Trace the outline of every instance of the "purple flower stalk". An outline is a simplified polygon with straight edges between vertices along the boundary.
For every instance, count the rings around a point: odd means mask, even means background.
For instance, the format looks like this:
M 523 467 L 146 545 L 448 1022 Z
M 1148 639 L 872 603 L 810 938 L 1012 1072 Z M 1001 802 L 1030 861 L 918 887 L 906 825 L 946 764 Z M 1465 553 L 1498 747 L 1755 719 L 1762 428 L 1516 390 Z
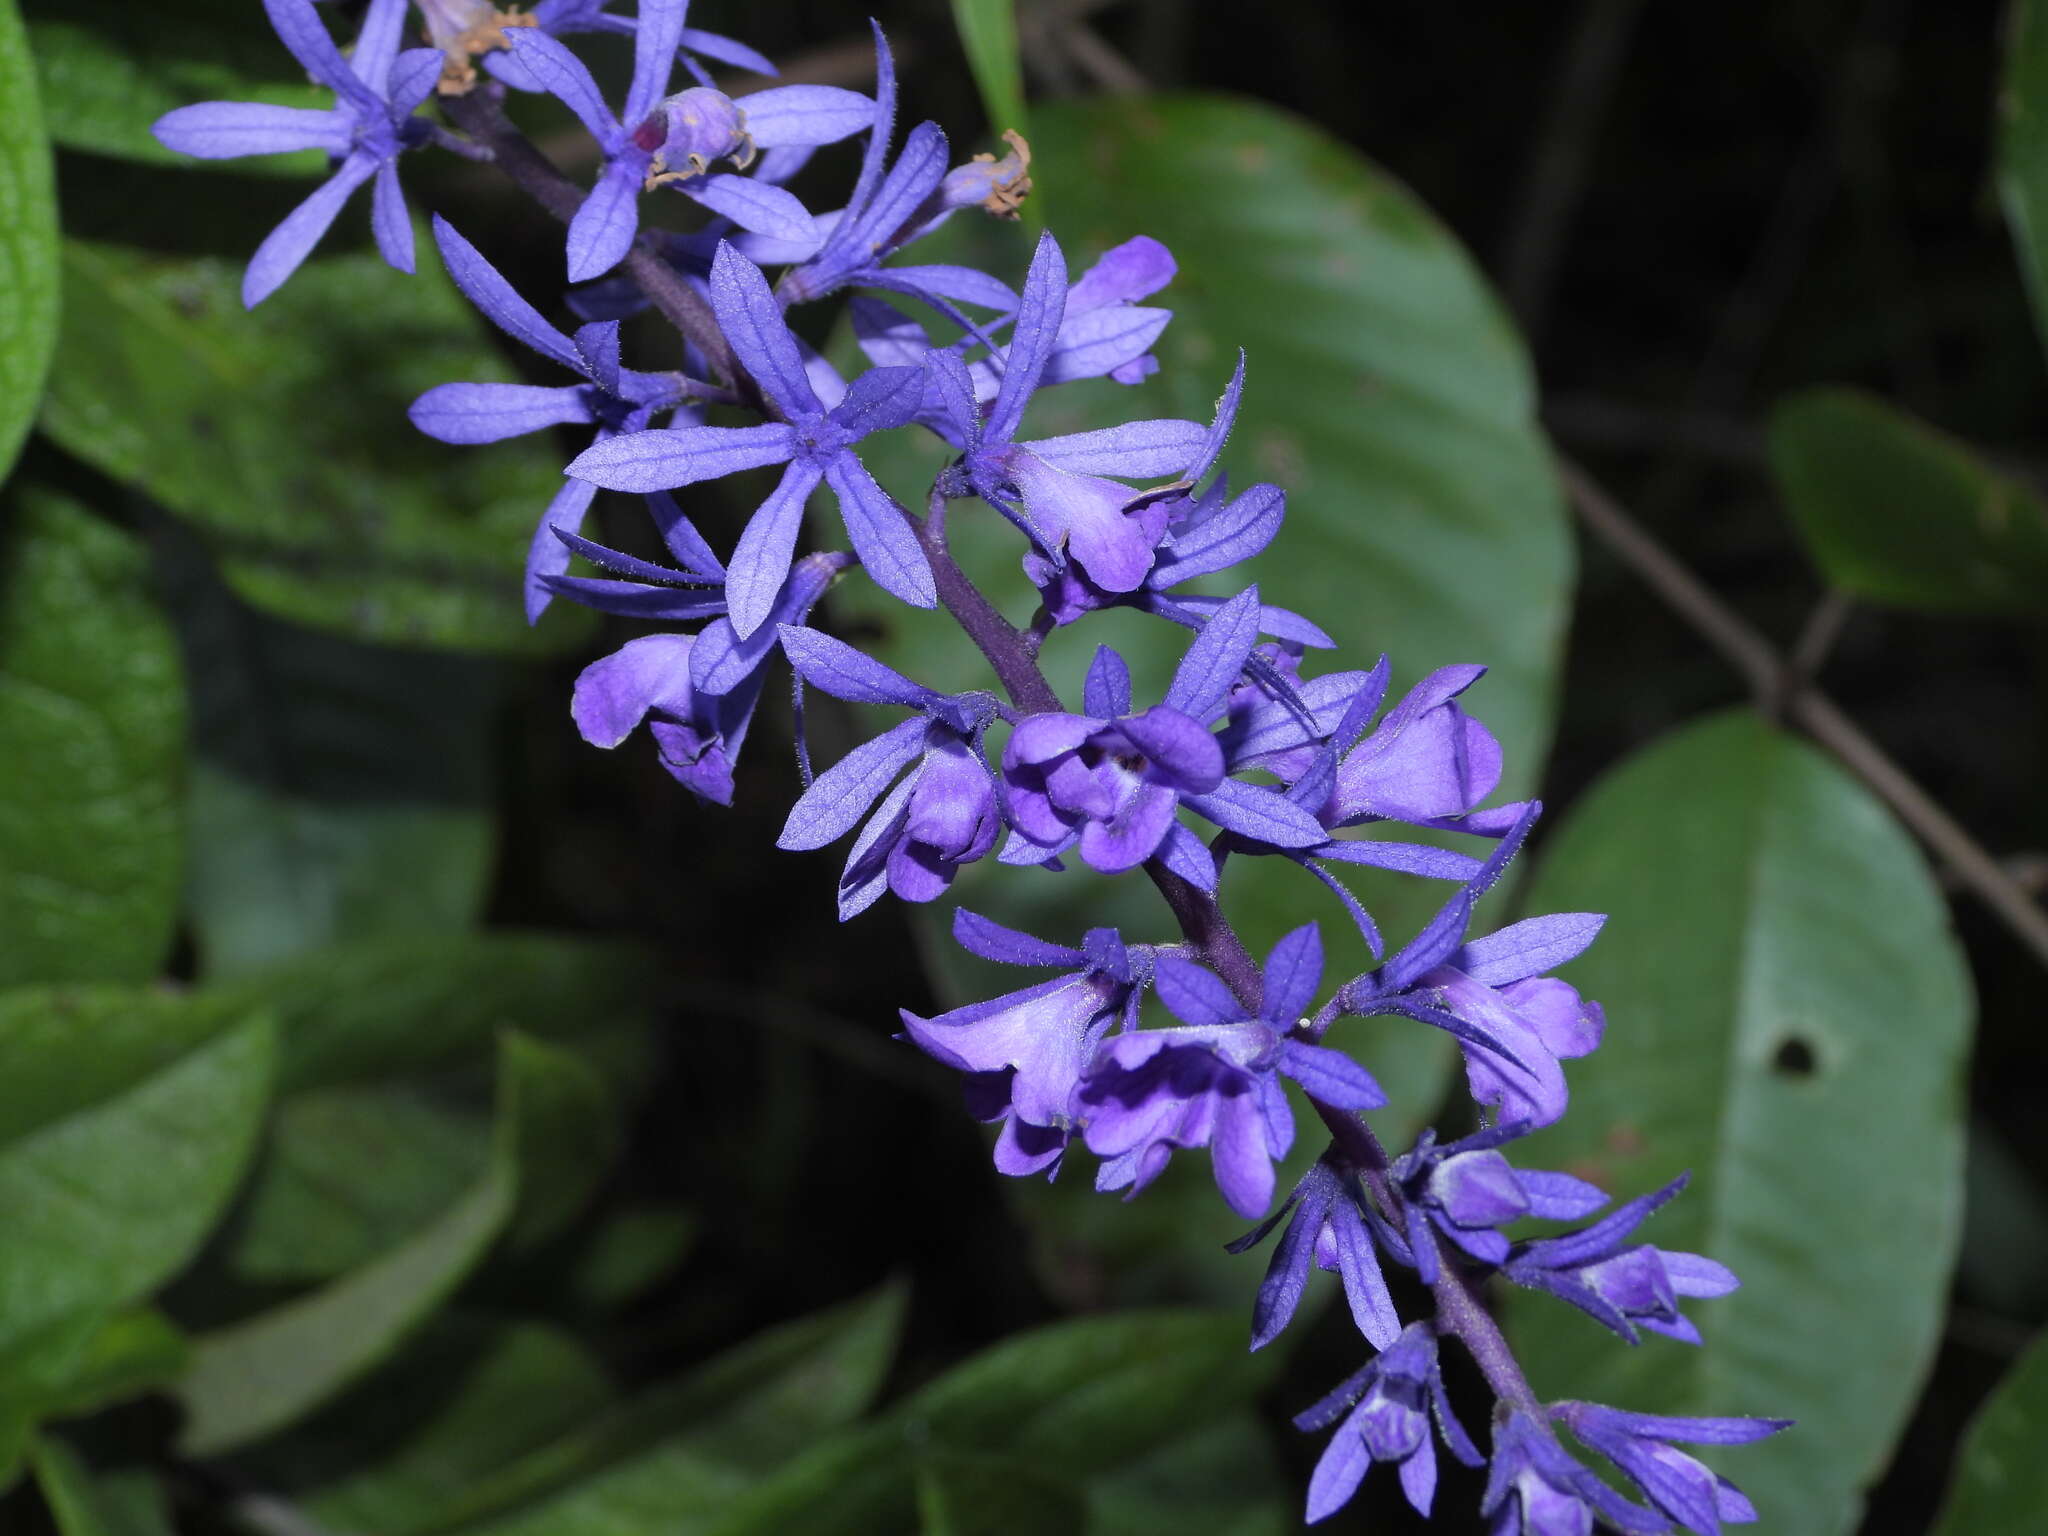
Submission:
M 334 173 L 263 240 L 246 269 L 242 289 L 244 306 L 253 308 L 285 282 L 323 236 L 355 190 L 374 178 L 372 223 L 378 248 L 389 265 L 408 274 L 414 270 L 413 231 L 396 171 L 397 156 L 427 139 L 428 125 L 413 115 L 434 89 L 442 57 L 434 48 L 397 52 L 408 0 L 372 0 L 349 58 L 343 58 L 311 0 L 264 0 L 266 12 L 280 39 L 314 80 L 337 93 L 332 109 L 315 110 L 239 102 L 209 102 L 176 109 L 157 121 L 151 132 L 168 149 L 202 158 L 232 158 L 320 149 L 335 162 Z

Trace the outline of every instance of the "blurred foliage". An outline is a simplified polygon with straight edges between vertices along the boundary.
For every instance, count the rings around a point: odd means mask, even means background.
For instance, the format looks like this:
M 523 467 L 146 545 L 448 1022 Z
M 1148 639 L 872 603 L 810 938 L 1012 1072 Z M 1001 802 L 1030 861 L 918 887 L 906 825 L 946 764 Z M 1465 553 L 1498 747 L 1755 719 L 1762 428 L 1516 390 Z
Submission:
M 1129 1205 L 1061 1181 L 1000 1182 L 949 1078 L 889 1039 L 897 1006 L 928 1012 L 1020 981 L 957 957 L 930 915 L 886 908 L 837 930 L 827 893 L 838 860 L 770 854 L 793 785 L 785 723 L 765 708 L 729 815 L 691 804 L 638 742 L 593 753 L 566 719 L 575 670 L 634 631 L 564 607 L 528 629 L 517 577 L 569 437 L 451 450 L 402 419 L 417 392 L 455 378 L 559 383 L 468 311 L 422 241 L 417 277 L 387 271 L 352 206 L 305 270 L 253 314 L 236 300 L 239 265 L 320 168 L 311 155 L 193 166 L 147 137 L 164 109 L 214 96 L 318 104 L 249 0 L 0 0 L 0 472 L 0 670 L 0 1529 L 75 1536 L 220 1536 L 276 1515 L 342 1536 L 595 1536 L 892 1531 L 1266 1536 L 1292 1529 L 1316 1440 L 1284 1425 L 1364 1354 L 1324 1277 L 1282 1345 L 1247 1356 L 1244 1314 L 1264 1260 L 1221 1252 L 1239 1228 L 1194 1155 Z M 1289 491 L 1288 528 L 1255 570 L 1265 596 L 1329 628 L 1348 667 L 1390 654 L 1398 688 L 1445 662 L 1492 663 L 1469 702 L 1507 747 L 1507 792 L 1557 806 L 1528 882 L 1481 912 L 1595 907 L 1614 918 L 1570 978 L 1608 1005 L 1607 1047 L 1570 1067 L 1574 1112 L 1528 1152 L 1628 1196 L 1690 1167 L 1694 1185 L 1645 1236 L 1728 1260 L 1747 1288 L 1696 1309 L 1709 1346 L 1624 1349 L 1584 1319 L 1517 1293 L 1506 1315 L 1540 1390 L 1671 1412 L 1794 1414 L 1799 1430 L 1725 1460 L 1776 1529 L 1896 1536 L 1925 1529 L 1952 1483 L 1942 1536 L 2035 1529 L 2048 1315 L 2048 1129 L 2037 1115 L 2039 971 L 1968 902 L 1955 909 L 1896 823 L 1841 767 L 1744 710 L 1722 666 L 1602 551 L 1577 566 L 1552 470 L 1553 441 L 1584 461 L 1743 613 L 1826 669 L 1828 689 L 2001 856 L 2048 846 L 2040 773 L 2043 611 L 2042 350 L 2025 312 L 2048 284 L 2048 38 L 2036 0 L 2010 6 L 1993 142 L 1994 7 L 1859 7 L 1297 8 L 1279 24 L 1193 1 L 1106 6 L 1076 27 L 1035 7 L 884 7 L 913 121 L 938 117 L 963 158 L 1030 113 L 1034 171 L 1073 269 L 1142 232 L 1179 258 L 1156 379 L 1066 386 L 1035 405 L 1031 435 L 1210 410 L 1243 346 L 1248 392 L 1224 468 Z M 561 320 L 558 233 L 482 167 L 414 155 L 407 182 Z M 1100 921 L 1163 937 L 1150 891 L 977 867 L 962 901 L 1061 941 Z M 698 4 L 691 19 L 858 86 L 868 41 L 843 8 Z M 1320 915 L 1339 979 L 1370 962 L 1329 898 L 1296 868 L 1237 859 L 1224 889 L 1255 948 Z M 1378 1021 L 1355 1042 L 1394 1095 L 1382 1134 L 1462 1130 L 1443 1041 Z M 939 688 L 986 681 L 945 625 L 874 602 L 853 578 L 823 616 Z M 1121 613 L 1047 643 L 1056 682 L 1106 639 L 1156 691 L 1185 636 Z M 1022 231 L 964 215 L 919 252 L 1022 274 Z M 961 509 L 961 556 L 1018 618 L 1015 537 Z M 1356 885 L 1398 944 L 1434 902 L 1364 871 Z M 693 491 L 689 511 L 725 549 L 749 505 L 744 481 Z M 1417 1529 L 1383 1473 L 1330 1529 Z M 942 456 L 889 442 L 870 461 L 913 504 Z M 645 541 L 640 507 L 606 497 L 594 516 L 607 543 Z M 1466 1531 L 1476 1486 L 1448 1466 L 1436 1530 Z M 796 188 L 832 207 L 851 156 L 829 149 Z M 530 120 L 579 178 L 590 165 L 544 103 Z M 812 708 L 821 761 L 856 738 L 828 701 Z M 662 367 L 674 339 L 635 321 L 627 360 Z M 626 50 L 600 37 L 588 53 L 609 84 Z

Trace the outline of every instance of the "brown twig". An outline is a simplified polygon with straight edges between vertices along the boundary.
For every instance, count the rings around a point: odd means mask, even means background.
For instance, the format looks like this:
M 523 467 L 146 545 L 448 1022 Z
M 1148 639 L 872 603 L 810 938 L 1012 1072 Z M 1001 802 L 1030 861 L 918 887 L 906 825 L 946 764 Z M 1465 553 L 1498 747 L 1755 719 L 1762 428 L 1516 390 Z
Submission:
M 1895 812 L 1964 887 L 1974 893 L 2044 965 L 2048 965 L 2048 915 L 1977 841 L 1824 694 L 1800 682 L 1768 639 L 1732 610 L 1643 529 L 1581 467 L 1560 460 L 1559 473 L 1571 501 L 1585 525 L 1740 671 L 1763 709 L 1780 702 L 1784 719 L 1825 747 Z

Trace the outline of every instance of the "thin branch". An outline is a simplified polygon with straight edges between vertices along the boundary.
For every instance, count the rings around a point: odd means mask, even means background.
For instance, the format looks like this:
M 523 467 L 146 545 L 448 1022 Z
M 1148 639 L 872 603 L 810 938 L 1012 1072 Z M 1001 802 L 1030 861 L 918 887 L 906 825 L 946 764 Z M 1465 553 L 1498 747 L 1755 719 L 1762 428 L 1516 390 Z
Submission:
M 1027 713 L 1060 712 L 1064 707 L 1036 664 L 1034 647 L 1027 646 L 1025 637 L 1005 618 L 963 572 L 950 553 L 946 531 L 946 498 L 936 487 L 929 497 L 927 517 L 920 519 L 905 509 L 904 515 L 922 547 L 932 571 L 940 602 L 983 654 L 1017 707 Z
M 1883 800 L 1967 889 L 1976 894 L 2043 965 L 2048 965 L 2048 915 L 1978 842 L 1823 693 L 1798 684 L 1771 643 L 1717 597 L 1645 531 L 1579 467 L 1561 461 L 1560 476 L 1581 519 L 1677 613 L 1688 621 L 1740 671 L 1763 708 L 1781 699 L 1784 718 L 1823 745 Z
M 1532 346 L 1540 334 L 1559 259 L 1583 193 L 1592 147 L 1622 62 L 1641 0 L 1586 0 L 1564 69 L 1558 79 L 1503 263 L 1503 288 Z

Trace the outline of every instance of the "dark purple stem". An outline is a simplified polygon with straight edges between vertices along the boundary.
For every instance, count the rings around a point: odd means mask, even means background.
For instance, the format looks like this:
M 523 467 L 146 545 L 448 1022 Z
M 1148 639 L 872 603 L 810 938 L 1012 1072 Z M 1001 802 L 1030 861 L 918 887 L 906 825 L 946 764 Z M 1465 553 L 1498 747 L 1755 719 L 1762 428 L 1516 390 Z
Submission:
M 503 114 L 502 87 L 489 85 L 462 95 L 440 97 L 443 110 L 474 144 L 488 150 L 492 161 L 542 208 L 565 224 L 571 221 L 586 197 L 586 192 L 567 177 Z M 709 305 L 653 247 L 644 233 L 625 258 L 625 269 L 652 305 L 699 350 L 712 372 L 725 383 L 743 384 L 750 405 L 758 399 L 734 356 Z
M 922 520 L 905 513 L 931 568 L 941 603 L 983 654 L 1014 703 L 1025 714 L 1059 712 L 1064 708 L 1038 667 L 1025 638 L 970 581 L 951 555 L 946 533 L 946 499 L 935 486 L 930 496 L 927 516 Z
M 1435 1295 L 1438 1328 L 1461 1339 L 1500 1401 L 1540 1416 L 1536 1398 L 1499 1327 L 1483 1305 L 1476 1283 L 1431 1228 L 1428 1236 L 1437 1247 Z M 1263 991 L 1260 973 L 1215 898 L 1153 861 L 1144 866 L 1170 907 L 1185 937 L 1249 1012 L 1256 1015 Z M 1398 1212 L 1399 1197 L 1388 1174 L 1391 1159 L 1361 1116 L 1310 1097 L 1310 1103 L 1331 1133 L 1337 1152 L 1359 1169 L 1383 1212 Z

